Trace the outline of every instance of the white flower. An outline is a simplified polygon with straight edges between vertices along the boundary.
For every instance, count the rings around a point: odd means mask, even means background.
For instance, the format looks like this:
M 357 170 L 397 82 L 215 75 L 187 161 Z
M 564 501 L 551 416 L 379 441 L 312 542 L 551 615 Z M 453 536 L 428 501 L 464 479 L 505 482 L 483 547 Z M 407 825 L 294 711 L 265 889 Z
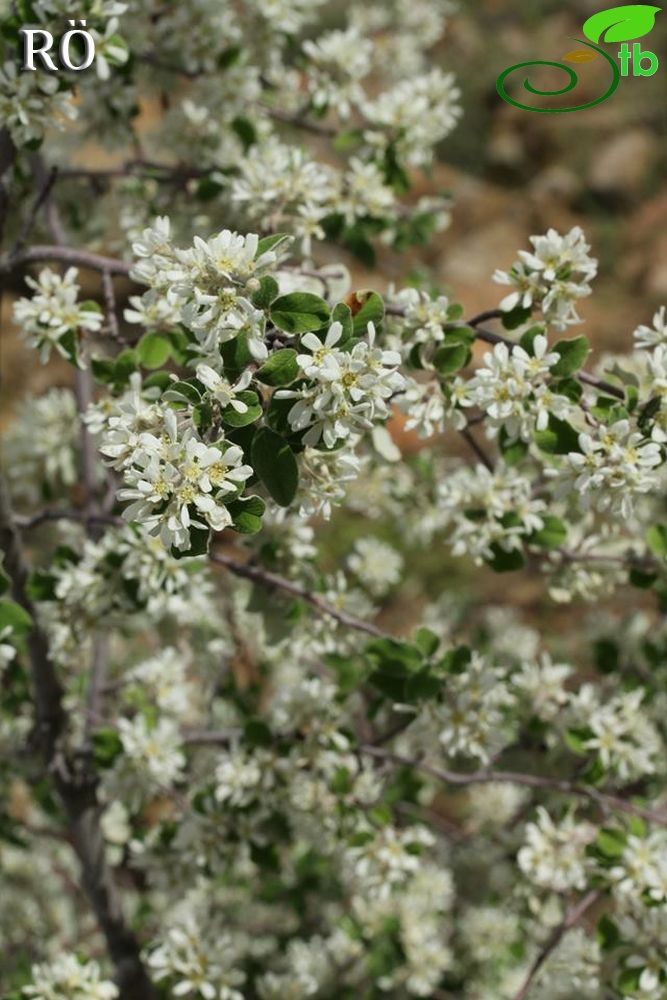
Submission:
M 336 348 L 342 334 L 340 323 L 333 323 L 323 342 L 313 335 L 306 335 L 302 342 L 314 354 L 299 356 L 301 368 L 312 373 L 309 384 L 302 389 L 277 391 L 276 397 L 298 399 L 287 415 L 293 431 L 307 430 L 303 440 L 306 445 L 315 446 L 322 438 L 327 448 L 333 448 L 339 440 L 349 438 L 354 431 L 370 429 L 376 420 L 386 420 L 389 415 L 387 400 L 404 387 L 404 379 L 397 369 L 401 359 L 396 352 L 375 347 L 375 328 L 373 323 L 368 324 L 367 339 L 359 342 L 349 352 Z
M 125 519 L 143 524 L 151 534 L 158 535 L 167 549 L 173 545 L 182 550 L 189 548 L 191 528 L 222 530 L 233 522 L 225 503 L 241 492 L 245 482 L 252 474 L 252 467 L 243 464 L 243 451 L 238 445 L 229 445 L 221 438 L 213 448 L 200 440 L 192 426 L 187 427 L 180 439 L 175 412 L 166 408 L 163 412 L 165 434 L 160 439 L 151 433 L 141 433 L 136 447 L 124 469 L 125 487 L 118 492 L 118 499 L 132 501 L 123 513 Z
M 66 334 L 95 333 L 101 329 L 103 322 L 101 310 L 94 304 L 79 305 L 77 301 L 79 289 L 76 279 L 78 271 L 72 266 L 62 275 L 46 267 L 41 271 L 37 280 L 26 276 L 26 283 L 36 293 L 30 298 L 21 298 L 15 302 L 13 312 L 14 322 L 21 327 L 21 331 L 29 346 L 38 348 L 43 362 L 48 360 L 51 348 L 55 347 L 64 358 L 69 356 L 68 350 L 61 340 Z
M 348 565 L 350 569 L 368 589 L 374 596 L 380 596 L 393 586 L 400 581 L 403 564 L 403 560 L 399 553 L 389 545 L 375 538 L 369 537 L 359 539 L 355 542 L 354 551 L 348 558 Z
M 220 757 L 215 772 L 215 797 L 217 801 L 237 808 L 247 806 L 270 788 L 273 782 L 270 766 L 271 756 L 264 752 L 257 751 L 251 753 L 238 749 Z
M 235 951 L 231 937 L 226 934 L 215 935 L 213 940 L 207 940 L 202 930 L 198 927 L 192 914 L 186 914 L 177 925 L 170 928 L 164 938 L 148 955 L 148 965 L 156 982 L 170 980 L 172 996 L 199 998 L 206 1000 L 243 1000 L 243 995 L 235 987 L 244 983 L 245 975 L 234 967 Z
M 540 308 L 546 321 L 561 330 L 574 323 L 580 322 L 575 306 L 578 300 L 589 295 L 591 291 L 589 283 L 597 274 L 597 261 L 588 255 L 590 248 L 580 227 L 575 227 L 563 236 L 553 229 L 549 229 L 546 235 L 531 236 L 533 251 L 520 251 L 518 260 L 508 272 L 497 270 L 493 277 L 497 283 L 511 286 L 515 289 L 501 301 L 500 308 L 505 311 L 510 311 L 519 306 L 523 308 Z
M 638 348 L 650 349 L 657 346 L 667 344 L 667 324 L 666 307 L 662 306 L 654 315 L 652 328 L 645 325 L 640 325 L 634 332 L 635 345 Z
M 124 754 L 136 769 L 141 771 L 149 781 L 160 787 L 168 787 L 181 778 L 185 762 L 185 757 L 182 751 L 182 741 L 177 724 L 163 716 L 153 727 L 149 726 L 144 715 L 138 715 L 132 720 L 121 718 L 118 722 L 118 730 Z
M 238 394 L 247 389 L 252 379 L 252 371 L 246 370 L 237 381 L 235 385 L 231 385 L 224 377 L 207 365 L 202 364 L 197 366 L 196 373 L 197 377 L 204 385 L 208 391 L 223 410 L 230 405 L 237 413 L 242 414 L 247 412 L 249 406 L 241 400 L 236 398 Z
M 447 684 L 447 695 L 442 703 L 429 708 L 429 712 L 439 730 L 438 739 L 445 752 L 451 756 L 459 755 L 476 758 L 485 763 L 506 744 L 511 741 L 512 727 L 505 718 L 515 703 L 515 697 L 506 685 L 506 670 L 495 666 L 475 651 L 465 669 L 449 678 Z
M 557 826 L 543 807 L 538 807 L 538 823 L 528 823 L 525 830 L 526 844 L 519 851 L 517 857 L 519 868 L 535 885 L 557 892 L 564 892 L 574 889 L 582 890 L 586 887 L 589 864 L 585 854 L 585 847 L 595 838 L 595 828 L 588 824 L 576 822 L 573 816 L 567 815 Z
M 658 486 L 658 476 L 652 471 L 663 462 L 658 442 L 645 440 L 641 432 L 632 430 L 628 419 L 622 419 L 609 426 L 600 426 L 595 436 L 585 433 L 579 435 L 580 452 L 569 453 L 567 459 L 576 476 L 574 486 L 586 504 L 589 493 L 601 510 L 610 508 L 620 511 L 623 517 L 629 517 L 633 511 L 635 497 L 649 492 Z
M 545 721 L 553 720 L 561 708 L 569 699 L 564 685 L 573 672 L 569 665 L 553 663 L 549 655 L 544 653 L 539 663 L 524 664 L 519 674 L 513 678 L 513 683 L 528 698 L 532 708 L 537 717 Z
M 119 990 L 110 980 L 102 979 L 100 967 L 96 961 L 80 962 L 76 955 L 64 954 L 52 962 L 32 966 L 31 973 L 32 983 L 23 988 L 23 993 L 34 1000 L 113 1000 L 119 996 Z
M 12 635 L 13 631 L 12 626 L 8 625 L 0 630 L 0 678 L 5 668 L 13 661 L 16 656 L 16 648 L 12 643 L 7 641 Z

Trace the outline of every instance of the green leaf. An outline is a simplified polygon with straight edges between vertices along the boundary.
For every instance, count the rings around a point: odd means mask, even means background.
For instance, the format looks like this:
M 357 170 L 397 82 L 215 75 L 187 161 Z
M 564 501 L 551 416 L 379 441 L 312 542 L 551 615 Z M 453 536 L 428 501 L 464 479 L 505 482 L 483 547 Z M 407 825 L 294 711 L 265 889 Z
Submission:
M 157 332 L 148 332 L 140 340 L 135 349 L 139 363 L 145 368 L 149 370 L 154 370 L 163 367 L 165 363 L 169 360 L 172 350 L 172 346 L 170 340 L 164 335 Z
M 262 416 L 263 410 L 256 393 L 248 390 L 244 390 L 236 394 L 236 399 L 241 402 L 246 404 L 247 408 L 245 412 L 241 413 L 234 409 L 231 405 L 227 407 L 222 411 L 221 416 L 222 421 L 226 426 L 234 428 L 242 428 L 257 421 Z
M 117 66 L 121 66 L 127 61 L 129 53 L 129 48 L 127 43 L 119 34 L 114 34 L 104 40 L 104 56 L 111 65 Z
M 196 196 L 199 201 L 206 202 L 211 201 L 217 197 L 223 189 L 223 186 L 213 178 L 209 176 L 205 176 L 198 180 L 196 186 Z
M 436 698 L 442 689 L 443 685 L 442 679 L 433 675 L 429 670 L 425 669 L 409 677 L 406 682 L 403 697 L 407 703 L 411 703 Z
M 284 386 L 289 384 L 297 378 L 300 373 L 300 369 L 296 360 L 297 352 L 289 347 L 272 353 L 265 363 L 255 372 L 255 377 L 264 384 L 272 386 Z
M 639 988 L 640 980 L 643 970 L 640 966 L 637 968 L 627 968 L 623 970 L 618 979 L 617 984 L 618 988 L 623 996 L 633 996 Z
M 104 384 L 111 384 L 114 380 L 114 371 L 115 365 L 113 360 L 105 358 L 91 358 L 91 368 L 94 379 L 98 382 Z
M 257 142 L 257 133 L 251 121 L 244 117 L 237 117 L 230 123 L 233 130 L 243 145 L 245 152 Z
M 440 644 L 440 638 L 432 631 L 425 627 L 420 627 L 415 634 L 415 643 L 426 657 L 431 657 L 437 650 Z
M 609 638 L 600 638 L 594 644 L 594 654 L 596 667 L 599 672 L 606 675 L 612 674 L 618 670 L 620 666 L 620 650 L 618 644 Z
M 560 359 L 550 370 L 552 375 L 562 378 L 572 376 L 582 368 L 590 351 L 590 343 L 586 337 L 582 336 L 569 340 L 558 341 L 554 346 L 554 351 L 560 355 Z
M 190 403 L 195 406 L 201 403 L 202 399 L 200 390 L 190 381 L 176 381 L 171 383 L 169 387 L 165 392 L 163 397 L 165 400 Z
M 532 309 L 518 306 L 513 309 L 502 314 L 501 320 L 505 329 L 510 330 L 514 330 L 518 328 L 528 321 L 532 314 Z
M 535 432 L 535 441 L 541 450 L 549 454 L 567 454 L 571 452 L 580 452 L 579 436 L 576 430 L 568 423 L 550 414 L 547 430 Z
M 598 922 L 597 927 L 596 934 L 598 942 L 604 951 L 608 951 L 616 947 L 620 941 L 620 933 L 618 927 L 608 914 L 603 914 Z
M 178 560 L 207 554 L 211 532 L 208 528 L 198 528 L 190 527 L 190 547 L 186 550 L 180 550 L 172 545 L 171 552 L 172 556 Z
M 341 323 L 343 330 L 339 345 L 343 344 L 352 337 L 354 332 L 352 314 L 350 307 L 345 302 L 340 302 L 334 307 L 331 318 L 333 322 L 337 322 Z
M 453 375 L 465 366 L 469 360 L 470 354 L 469 348 L 464 344 L 456 344 L 448 345 L 446 344 L 437 349 L 433 359 L 433 364 L 440 375 L 444 376 Z
M 273 735 L 270 728 L 261 718 L 253 717 L 248 720 L 244 727 L 244 741 L 253 747 L 269 747 L 273 742 Z
M 220 346 L 220 353 L 224 363 L 225 371 L 228 376 L 232 380 L 243 372 L 249 364 L 253 361 L 253 357 L 248 347 L 248 334 L 242 331 L 238 336 Z
M 623 853 L 626 843 L 626 837 L 623 831 L 609 828 L 602 828 L 599 832 L 595 842 L 595 846 L 600 853 L 605 857 L 609 859 L 615 859 L 620 857 Z
M 298 486 L 298 465 L 294 454 L 288 443 L 279 434 L 265 426 L 257 432 L 253 440 L 251 452 L 251 461 L 255 471 L 276 503 L 283 507 L 287 507 L 295 497 Z
M 262 520 L 266 507 L 265 502 L 257 495 L 239 498 L 226 505 L 233 520 L 233 527 L 239 534 L 256 534 L 262 528 Z
M 56 584 L 57 580 L 55 576 L 42 570 L 35 570 L 29 576 L 26 587 L 26 591 L 31 600 L 36 601 L 51 601 L 56 599 Z
M 662 8 L 649 5 L 636 4 L 615 7 L 599 12 L 590 17 L 583 25 L 583 31 L 587 38 L 596 43 L 602 40 L 608 43 L 622 42 L 637 39 L 645 36 L 652 30 L 655 24 L 655 16 Z
M 2 567 L 2 563 L 0 560 L 0 595 L 4 595 L 10 590 L 11 586 L 11 581 L 8 575 L 4 571 Z
M 443 674 L 451 674 L 458 675 L 465 672 L 471 662 L 472 654 L 471 649 L 466 646 L 460 646 L 449 650 L 442 659 L 437 664 L 438 671 Z
M 14 631 L 20 634 L 29 631 L 32 627 L 33 621 L 30 615 L 18 604 L 12 601 L 4 600 L 0 602 L 0 631 L 8 626 Z
M 536 325 L 523 333 L 520 339 L 519 344 L 526 352 L 532 356 L 534 355 L 533 347 L 536 337 L 540 335 L 544 335 L 544 327 L 541 325 Z
M 659 524 L 651 527 L 648 531 L 646 537 L 647 544 L 652 553 L 659 558 L 667 558 L 667 526 Z
M 516 465 L 528 454 L 528 444 L 520 439 L 510 439 L 505 428 L 501 426 L 498 443 L 504 460 L 507 465 L 512 466 Z
M 260 288 L 252 297 L 252 302 L 255 307 L 263 311 L 268 309 L 273 301 L 279 296 L 279 286 L 277 281 L 270 275 L 266 275 L 260 279 Z
M 280 233 L 282 234 L 274 234 L 263 238 L 259 240 L 257 251 L 255 257 L 257 259 L 270 250 L 276 251 L 293 242 L 293 237 L 288 234 Z
M 543 519 L 544 523 L 544 527 L 531 535 L 529 540 L 531 544 L 540 546 L 546 548 L 557 548 L 563 545 L 567 538 L 568 531 L 567 527 L 563 521 L 556 516 L 546 515 Z
M 330 309 L 326 302 L 320 297 L 311 293 L 297 292 L 280 297 L 273 302 L 270 313 L 271 320 L 277 328 L 292 334 L 304 333 L 321 329 L 330 319 Z
M 92 737 L 93 751 L 94 759 L 97 765 L 104 768 L 111 766 L 116 758 L 122 753 L 122 742 L 116 730 L 109 728 L 95 730 Z
M 380 295 L 373 291 L 357 291 L 355 295 L 356 302 L 360 304 L 360 308 L 356 310 L 352 306 L 353 322 L 353 332 L 356 337 L 366 335 L 368 323 L 373 322 L 378 330 L 384 321 L 385 311 L 384 301 Z
M 496 572 L 501 573 L 517 571 L 523 568 L 525 564 L 525 559 L 521 551 L 516 549 L 508 551 L 504 550 L 500 545 L 496 544 L 491 546 L 493 554 L 492 557 L 485 560 L 488 566 Z
M 460 344 L 471 347 L 476 338 L 477 334 L 474 328 L 467 326 L 457 326 L 445 331 L 445 344 L 448 345 Z
M 573 728 L 565 730 L 564 739 L 567 746 L 572 752 L 578 755 L 587 755 L 589 751 L 586 746 L 587 742 L 592 738 L 593 734 L 590 729 L 580 729 Z

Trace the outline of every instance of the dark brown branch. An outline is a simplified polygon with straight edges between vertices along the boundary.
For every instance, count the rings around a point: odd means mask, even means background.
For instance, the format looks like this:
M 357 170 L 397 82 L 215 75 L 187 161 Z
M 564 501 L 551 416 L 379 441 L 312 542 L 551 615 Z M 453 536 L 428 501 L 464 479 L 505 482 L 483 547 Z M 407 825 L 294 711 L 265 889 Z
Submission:
M 31 665 L 35 712 L 33 743 L 46 761 L 50 762 L 54 755 L 58 739 L 64 727 L 65 717 L 62 705 L 63 691 L 54 665 L 50 657 L 48 640 L 37 622 L 37 613 L 27 589 L 29 570 L 24 559 L 19 535 L 13 519 L 8 492 L 3 478 L 0 478 L 0 549 L 4 554 L 4 570 L 11 580 L 13 598 L 30 616 L 34 623 L 28 635 L 28 651 Z
M 474 437 L 468 426 L 459 431 L 461 435 L 479 460 L 490 472 L 494 472 L 494 465 L 492 461 L 481 446 Z
M 82 883 L 106 940 L 123 1000 L 158 1000 L 141 960 L 139 943 L 125 922 L 121 901 L 106 859 L 106 847 L 100 824 L 100 810 L 96 793 L 97 781 L 89 759 L 73 761 L 67 759 L 60 745 L 66 730 L 67 721 L 63 705 L 63 690 L 50 654 L 48 640 L 38 623 L 36 609 L 28 594 L 28 572 L 4 480 L 0 477 L 0 548 L 4 553 L 4 569 L 10 578 L 13 598 L 31 617 L 34 622 L 27 639 L 35 708 L 34 744 L 55 784 L 67 818 L 68 835 L 81 865 Z

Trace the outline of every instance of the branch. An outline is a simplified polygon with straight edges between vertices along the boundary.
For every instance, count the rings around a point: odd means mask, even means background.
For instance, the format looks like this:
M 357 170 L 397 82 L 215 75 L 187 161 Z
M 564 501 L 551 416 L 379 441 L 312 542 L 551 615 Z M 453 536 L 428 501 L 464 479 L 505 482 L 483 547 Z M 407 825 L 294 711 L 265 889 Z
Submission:
M 112 276 L 108 270 L 102 271 L 102 283 L 105 301 L 109 336 L 121 345 L 126 343 L 125 339 L 121 336 L 120 331 L 117 314 L 117 307 Z
M 597 902 L 601 895 L 600 890 L 592 890 L 587 894 L 574 906 L 569 910 L 564 919 L 552 932 L 542 950 L 537 957 L 532 966 L 523 985 L 516 995 L 515 1000 L 527 1000 L 533 983 L 542 967 L 549 957 L 558 946 L 565 934 L 577 924 L 591 907 Z
M 20 230 L 12 255 L 15 256 L 24 246 L 34 226 L 42 206 L 47 203 L 52 189 L 56 181 L 58 172 L 57 167 L 52 167 L 48 173 L 43 169 L 37 154 L 33 154 L 34 158 L 34 171 L 35 177 L 40 183 L 40 187 L 30 210 Z
M 480 461 L 490 472 L 494 472 L 494 464 L 480 444 L 477 442 L 468 426 L 459 431 L 461 435 L 466 442 Z
M 63 703 L 64 692 L 50 654 L 48 640 L 38 623 L 36 609 L 27 592 L 28 569 L 24 559 L 20 537 L 14 521 L 4 480 L 0 477 L 0 547 L 4 552 L 4 568 L 10 578 L 14 600 L 31 616 L 34 624 L 28 635 L 28 653 L 35 705 L 35 722 L 34 741 L 59 794 L 67 819 L 68 833 L 81 866 L 82 883 L 106 940 L 123 1000 L 158 1000 L 141 960 L 139 943 L 125 922 L 121 901 L 106 859 L 106 847 L 100 824 L 100 809 L 96 795 L 97 779 L 90 771 L 90 760 L 86 757 L 84 763 L 68 760 L 59 745 L 68 725 Z
M 418 760 L 402 756 L 370 744 L 363 744 L 359 750 L 369 755 L 402 766 L 411 767 L 445 784 L 464 786 L 475 784 L 500 783 L 509 783 L 527 787 L 546 789 L 588 800 L 606 810 L 614 810 L 639 817 L 656 825 L 667 828 L 667 813 L 660 813 L 631 803 L 621 797 L 601 792 L 590 786 L 578 784 L 572 781 L 525 773 L 501 771 L 479 771 L 467 773 L 456 772 L 432 766 Z
M 284 111 L 278 108 L 261 105 L 262 110 L 270 117 L 277 121 L 323 137 L 332 138 L 337 136 L 338 130 L 332 126 L 328 126 L 308 119 L 302 114 L 295 114 Z
M 16 526 L 22 530 L 32 530 L 46 523 L 61 521 L 72 521 L 82 523 L 104 524 L 110 526 L 119 527 L 127 523 L 122 518 L 107 514 L 99 514 L 78 510 L 46 509 L 29 518 L 23 518 L 16 516 L 14 520 Z
M 484 328 L 481 324 L 489 320 L 502 318 L 503 312 L 498 309 L 492 309 L 480 313 L 469 319 L 461 321 L 461 325 L 471 327 L 475 330 L 476 339 L 494 346 L 501 343 L 506 344 L 510 348 L 516 346 L 516 342 L 507 337 Z M 595 388 L 624 401 L 625 397 L 623 390 L 587 372 L 579 372 L 575 377 L 581 382 Z M 400 317 L 405 315 L 405 308 L 398 306 L 388 306 L 386 310 L 387 314 Z
M 360 631 L 377 638 L 386 638 L 388 634 L 375 625 L 335 607 L 319 595 L 298 584 L 256 565 L 240 562 L 228 556 L 211 554 L 210 558 L 213 563 L 222 566 L 235 575 L 244 578 L 270 590 L 279 590 L 311 605 L 319 614 L 331 617 L 344 626 Z
M 623 390 L 585 371 L 580 371 L 575 376 L 580 382 L 593 387 L 624 401 L 625 397 Z M 514 341 L 479 326 L 480 318 L 475 317 L 464 324 L 475 328 L 477 339 L 493 345 L 504 343 L 511 347 L 516 345 Z M 480 317 L 486 317 L 490 314 L 481 313 Z
M 80 249 L 56 245 L 36 245 L 21 251 L 0 261 L 0 273 L 10 273 L 25 264 L 48 261 L 57 261 L 111 274 L 129 276 L 133 264 L 124 261 L 99 255 Z
M 33 742 L 48 764 L 53 757 L 58 739 L 64 727 L 65 717 L 62 704 L 63 690 L 50 655 L 47 637 L 37 623 L 37 611 L 27 591 L 29 571 L 23 555 L 20 537 L 16 528 L 4 479 L 0 477 L 0 549 L 4 554 L 4 569 L 11 581 L 13 599 L 29 614 L 34 624 L 28 635 L 28 651 L 32 672 L 32 681 L 35 709 L 35 725 L 33 735 Z

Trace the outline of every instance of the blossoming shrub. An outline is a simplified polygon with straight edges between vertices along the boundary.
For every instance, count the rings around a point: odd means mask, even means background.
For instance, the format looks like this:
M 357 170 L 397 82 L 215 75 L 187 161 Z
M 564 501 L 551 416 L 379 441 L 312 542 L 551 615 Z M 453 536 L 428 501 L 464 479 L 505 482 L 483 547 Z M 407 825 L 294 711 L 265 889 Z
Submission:
M 10 45 L 24 18 L 49 26 L 70 10 L 58 0 L 32 0 L 8 18 L 2 77 L 3 223 L 10 240 L 0 267 L 9 284 L 26 274 L 13 307 L 15 325 L 45 363 L 57 356 L 72 364 L 74 391 L 60 385 L 20 405 L 4 436 L 0 531 L 4 560 L 0 606 L 0 855 L 3 871 L 0 986 L 7 998 L 41 1000 L 438 997 L 662 1000 L 667 994 L 667 809 L 665 803 L 666 558 L 667 332 L 664 309 L 636 330 L 624 357 L 592 359 L 576 306 L 590 293 L 598 266 L 581 228 L 535 236 L 510 270 L 495 273 L 504 297 L 483 316 L 466 317 L 453 297 L 422 287 L 355 288 L 345 263 L 353 252 L 369 263 L 379 242 L 400 252 L 446 223 L 446 202 L 403 198 L 460 116 L 456 84 L 424 55 L 443 33 L 445 2 L 325 5 L 297 0 L 251 0 L 233 9 L 207 0 L 170 6 L 89 0 L 83 6 L 101 57 L 86 79 L 18 73 Z M 461 599 L 461 578 L 471 563 L 490 576 L 527 570 L 542 581 L 546 621 L 563 602 L 578 610 L 574 635 L 542 637 L 508 608 L 477 607 Z M 102 172 L 69 166 L 72 146 L 100 129 L 108 141 L 135 148 L 124 167 Z M 418 576 L 429 553 L 437 554 L 439 592 L 404 626 L 391 612 L 420 594 Z M 334 566 L 323 539 L 329 521 L 362 526 Z M 416 458 L 403 457 L 387 427 L 397 412 L 425 443 Z M 137 131 L 138 98 L 158 95 L 165 109 L 160 130 Z M 43 133 L 62 110 L 77 120 L 74 131 Z M 89 271 L 100 273 L 99 293 L 88 301 L 80 290 Z M 615 593 L 625 607 L 621 617 L 599 603 Z

